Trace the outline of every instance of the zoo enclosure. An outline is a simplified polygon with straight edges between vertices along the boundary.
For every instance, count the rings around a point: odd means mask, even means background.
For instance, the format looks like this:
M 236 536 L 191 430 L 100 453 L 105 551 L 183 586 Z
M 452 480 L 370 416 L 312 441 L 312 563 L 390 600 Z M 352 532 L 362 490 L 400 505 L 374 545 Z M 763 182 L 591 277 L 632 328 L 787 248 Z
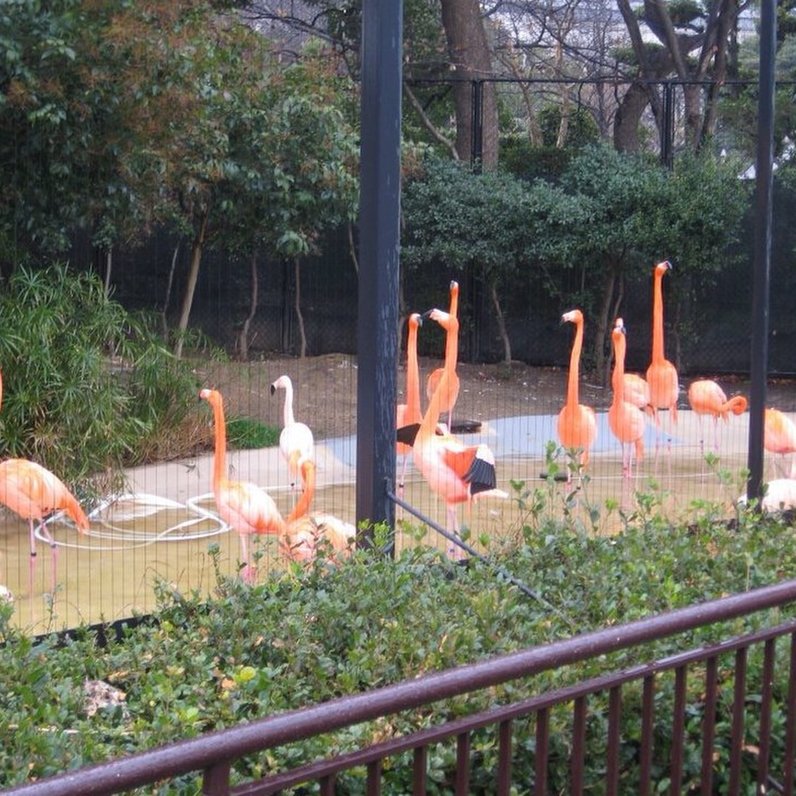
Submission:
M 283 714 L 62 775 L 7 791 L 22 796 L 112 794 L 172 779 L 191 772 L 203 772 L 203 793 L 209 796 L 265 796 L 310 782 L 318 784 L 321 794 L 334 795 L 337 775 L 364 768 L 368 796 L 391 792 L 381 787 L 387 759 L 394 766 L 411 766 L 412 793 L 416 796 L 427 793 L 429 752 L 437 744 L 455 744 L 455 765 L 446 784 L 459 796 L 470 793 L 473 766 L 470 741 L 474 733 L 488 727 L 496 736 L 496 770 L 488 775 L 497 796 L 506 796 L 514 783 L 512 768 L 533 758 L 533 779 L 521 784 L 535 794 L 546 794 L 554 775 L 572 795 L 585 792 L 587 729 L 591 717 L 590 698 L 607 695 L 606 734 L 599 739 L 604 753 L 604 793 L 619 794 L 621 784 L 642 795 L 653 793 L 653 784 L 668 777 L 670 794 L 679 794 L 685 782 L 687 755 L 687 714 L 701 713 L 698 775 L 692 770 L 691 779 L 706 796 L 718 787 L 730 796 L 741 793 L 744 781 L 755 781 L 756 793 L 793 793 L 796 755 L 796 620 L 731 636 L 709 646 L 690 646 L 683 638 L 688 632 L 731 620 L 747 619 L 757 612 L 782 608 L 796 600 L 796 581 L 789 581 L 560 641 Z M 680 637 L 682 646 L 672 655 L 592 677 L 578 678 L 565 687 L 499 705 L 352 752 L 333 756 L 233 787 L 230 778 L 232 763 L 245 756 L 452 698 L 631 649 L 642 644 Z M 552 761 L 551 715 L 556 709 L 571 710 L 568 759 Z M 655 721 L 665 710 L 671 741 L 666 761 L 656 758 Z M 534 743 L 514 747 L 515 730 L 526 719 L 533 728 Z M 751 655 L 762 653 L 761 681 L 752 684 L 747 677 Z M 699 678 L 702 690 L 696 706 L 688 701 L 688 676 Z M 772 743 L 773 715 L 787 727 L 783 746 Z M 623 707 L 623 695 L 635 688 L 638 704 L 628 710 Z M 671 685 L 671 698 L 659 699 L 665 680 Z M 777 660 L 777 641 L 786 640 L 786 652 Z M 726 751 L 728 761 L 716 756 L 720 744 Z M 721 773 L 719 762 L 729 764 Z

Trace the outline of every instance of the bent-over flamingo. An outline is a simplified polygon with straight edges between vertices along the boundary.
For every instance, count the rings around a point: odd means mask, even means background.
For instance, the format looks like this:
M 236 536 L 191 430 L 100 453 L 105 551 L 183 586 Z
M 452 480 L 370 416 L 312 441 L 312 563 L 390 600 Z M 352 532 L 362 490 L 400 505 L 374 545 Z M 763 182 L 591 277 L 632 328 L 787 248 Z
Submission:
M 679 384 L 677 371 L 674 365 L 665 358 L 662 283 L 663 277 L 672 267 L 670 261 L 663 261 L 655 266 L 653 279 L 654 283 L 653 299 L 652 344 L 651 361 L 646 373 L 646 378 L 650 391 L 651 403 L 656 414 L 658 409 L 669 409 L 672 426 L 677 423 L 677 403 L 679 392 Z
M 456 513 L 456 505 L 487 496 L 507 498 L 508 494 L 496 488 L 495 460 L 493 453 L 485 444 L 466 446 L 449 433 L 440 433 L 438 425 L 443 397 L 447 388 L 448 371 L 445 371 L 428 407 L 414 441 L 413 458 L 415 465 L 426 480 L 431 490 L 445 501 L 447 512 L 447 528 L 458 535 L 459 528 Z M 458 557 L 460 552 L 458 547 L 452 550 L 453 556 Z
M 623 477 L 631 477 L 634 448 L 637 464 L 643 457 L 643 437 L 645 425 L 645 418 L 641 408 L 623 399 L 623 389 L 624 363 L 626 351 L 626 333 L 622 320 L 618 318 L 611 335 L 615 361 L 612 379 L 613 398 L 608 414 L 609 427 L 619 442 L 622 450 L 622 463 Z
M 779 410 L 766 407 L 764 415 L 764 449 L 772 453 L 782 456 L 783 468 L 785 457 L 796 452 L 796 424 L 784 413 Z M 790 477 L 796 477 L 796 463 L 791 462 Z
M 597 426 L 595 412 L 591 407 L 579 403 L 579 364 L 583 340 L 583 331 L 584 319 L 581 311 L 577 309 L 562 314 L 561 323 L 569 322 L 574 324 L 576 330 L 571 352 L 565 404 L 558 415 L 557 430 L 560 443 L 567 448 L 580 450 L 580 464 L 585 467 L 589 460 L 589 451 L 597 436 Z
M 399 434 L 401 429 L 407 426 L 417 426 L 422 420 L 422 413 L 420 403 L 420 380 L 417 347 L 418 330 L 422 323 L 422 319 L 419 313 L 414 313 L 409 316 L 408 323 L 407 349 L 406 384 L 406 402 L 397 405 L 396 414 L 396 428 Z M 397 454 L 403 458 L 401 473 L 398 483 L 398 497 L 403 497 L 405 474 L 408 460 L 412 447 L 409 443 L 398 441 L 396 444 Z
M 280 451 L 288 466 L 291 488 L 294 488 L 300 474 L 301 463 L 308 459 L 314 459 L 314 441 L 312 432 L 306 424 L 295 420 L 293 409 L 293 386 L 290 377 L 282 374 L 270 387 L 272 396 L 280 388 L 285 390 L 285 399 L 283 411 L 283 428 L 280 434 L 279 443 Z
M 285 532 L 280 535 L 279 547 L 281 552 L 287 559 L 303 563 L 309 562 L 315 558 L 319 547 L 328 543 L 335 558 L 349 554 L 356 535 L 355 527 L 332 515 L 325 513 L 310 513 L 309 509 L 315 493 L 315 464 L 311 459 L 302 463 L 301 472 L 303 487 L 302 495 L 288 518 Z
M 51 586 L 54 593 L 56 585 L 57 547 L 47 527 L 47 521 L 52 513 L 62 511 L 73 521 L 82 534 L 89 529 L 89 520 L 77 500 L 58 477 L 37 463 L 22 459 L 8 459 L 0 463 L 0 502 L 28 522 L 30 539 L 29 581 L 32 594 L 36 556 L 34 520 L 40 523 L 40 527 L 52 550 Z
M 698 416 L 700 435 L 700 450 L 704 453 L 703 416 L 708 415 L 713 418 L 714 428 L 714 448 L 717 452 L 719 448 L 718 427 L 719 418 L 728 423 L 729 414 L 740 415 L 747 410 L 747 399 L 740 394 L 728 399 L 725 392 L 715 381 L 706 379 L 692 381 L 688 389 L 688 399 L 690 407 Z
M 426 393 L 429 402 L 438 388 L 443 372 L 448 372 L 448 381 L 446 391 L 441 397 L 441 412 L 447 413 L 447 422 L 449 430 L 453 429 L 452 423 L 453 409 L 459 396 L 460 382 L 456 370 L 458 355 L 458 339 L 459 335 L 458 308 L 459 284 L 455 281 L 451 281 L 449 289 L 449 308 L 447 314 L 437 309 L 429 311 L 426 315 L 439 323 L 446 332 L 446 341 L 443 367 L 435 369 L 427 378 Z
M 247 544 L 247 537 L 252 534 L 279 534 L 285 530 L 285 523 L 273 500 L 265 490 L 253 483 L 229 480 L 226 476 L 226 431 L 222 396 L 217 390 L 202 389 L 198 395 L 211 405 L 214 416 L 215 442 L 213 472 L 213 490 L 216 506 L 220 516 L 227 524 L 239 533 L 243 568 L 241 573 L 244 580 L 249 583 L 253 582 L 256 574 L 255 569 L 249 562 Z

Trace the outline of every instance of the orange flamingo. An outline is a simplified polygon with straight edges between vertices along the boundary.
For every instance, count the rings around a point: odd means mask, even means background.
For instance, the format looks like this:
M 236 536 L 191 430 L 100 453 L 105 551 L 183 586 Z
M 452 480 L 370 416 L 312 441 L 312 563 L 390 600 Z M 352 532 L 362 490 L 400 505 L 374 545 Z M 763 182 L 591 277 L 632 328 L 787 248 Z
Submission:
M 636 406 L 647 414 L 657 423 L 657 416 L 654 408 L 651 402 L 651 397 L 649 384 L 641 375 L 632 373 L 625 373 L 623 379 L 623 399 L 628 402 Z M 624 326 L 622 318 L 617 318 L 615 323 Z
M 719 448 L 718 425 L 719 418 L 728 423 L 729 414 L 740 415 L 747 410 L 747 399 L 741 395 L 736 395 L 729 399 L 721 387 L 713 380 L 702 379 L 693 381 L 690 385 L 688 391 L 689 406 L 698 415 L 700 435 L 700 450 L 704 452 L 703 419 L 705 415 L 712 416 L 714 424 L 714 448 L 717 452 Z
M 652 345 L 651 362 L 646 373 L 646 380 L 649 386 L 652 406 L 656 415 L 658 409 L 669 409 L 672 425 L 677 424 L 677 403 L 679 391 L 678 375 L 675 366 L 665 358 L 664 351 L 663 305 L 662 282 L 663 277 L 672 267 L 670 261 L 663 261 L 655 266 L 654 277 Z
M 296 421 L 293 412 L 293 386 L 290 377 L 282 374 L 270 387 L 272 396 L 280 388 L 285 390 L 285 399 L 283 413 L 283 428 L 280 434 L 279 444 L 282 455 L 288 465 L 291 489 L 293 489 L 300 474 L 301 465 L 305 460 L 314 458 L 314 441 L 312 432 L 306 424 Z
M 796 424 L 785 414 L 779 410 L 766 407 L 764 415 L 764 449 L 772 453 L 782 456 L 783 466 L 786 455 L 796 453 Z M 796 463 L 792 463 L 790 477 L 796 477 Z
M 561 322 L 575 323 L 576 332 L 571 352 L 566 401 L 558 416 L 557 428 L 559 440 L 565 448 L 580 449 L 580 464 L 585 467 L 589 460 L 589 450 L 597 436 L 596 416 L 592 408 L 579 403 L 579 364 L 582 346 L 584 317 L 580 310 L 576 309 L 562 315 Z
M 222 396 L 217 390 L 202 389 L 198 395 L 210 404 L 214 413 L 215 442 L 213 476 L 213 490 L 216 506 L 220 516 L 227 524 L 238 532 L 241 544 L 242 578 L 249 583 L 253 582 L 256 574 L 255 568 L 249 564 L 247 544 L 247 537 L 252 534 L 278 534 L 285 531 L 285 523 L 273 500 L 267 492 L 255 484 L 229 480 L 226 476 L 226 431 Z
M 415 437 L 413 449 L 413 461 L 426 480 L 431 490 L 445 501 L 447 510 L 447 528 L 458 535 L 459 529 L 455 505 L 486 496 L 506 498 L 508 494 L 496 488 L 495 460 L 492 452 L 486 445 L 466 446 L 449 433 L 440 433 L 438 425 L 441 408 L 447 388 L 448 371 L 444 371 Z M 449 551 L 457 558 L 460 552 L 458 547 Z
M 309 510 L 315 491 L 315 463 L 310 459 L 302 463 L 301 472 L 303 487 L 302 495 L 287 520 L 287 528 L 280 538 L 279 546 L 281 552 L 287 559 L 303 563 L 307 563 L 315 558 L 318 548 L 323 544 L 329 544 L 334 558 L 343 557 L 350 553 L 351 546 L 356 537 L 355 527 L 330 514 L 323 513 L 310 515 Z
M 447 314 L 437 309 L 429 311 L 426 315 L 439 323 L 446 332 L 446 342 L 444 364 L 442 368 L 435 369 L 428 377 L 426 387 L 426 392 L 429 402 L 438 388 L 443 372 L 448 372 L 447 389 L 441 397 L 441 412 L 447 413 L 448 428 L 452 430 L 452 419 L 453 409 L 459 396 L 460 382 L 456 370 L 458 355 L 458 338 L 459 334 L 458 313 L 459 284 L 455 281 L 451 281 L 450 288 L 449 308 Z
M 623 396 L 624 366 L 626 350 L 626 332 L 621 319 L 617 319 L 612 335 L 612 340 L 615 362 L 612 378 L 613 399 L 608 414 L 608 419 L 611 430 L 620 443 L 622 450 L 623 477 L 631 477 L 634 447 L 637 463 L 643 458 L 643 437 L 645 425 L 644 413 L 639 407 L 625 400 Z
M 396 414 L 396 428 L 399 434 L 401 429 L 407 426 L 418 426 L 422 419 L 422 413 L 420 403 L 420 381 L 417 351 L 417 342 L 418 330 L 422 323 L 422 319 L 419 313 L 412 313 L 408 320 L 407 355 L 406 386 L 406 403 L 398 404 Z M 401 474 L 398 484 L 398 493 L 401 498 L 403 494 L 406 468 L 412 445 L 398 440 L 396 444 L 397 452 L 403 459 Z
M 47 527 L 47 521 L 54 512 L 62 511 L 73 521 L 82 534 L 89 529 L 89 520 L 77 500 L 58 477 L 37 463 L 22 459 L 9 459 L 0 463 L 0 502 L 29 523 L 30 543 L 29 575 L 30 589 L 32 594 L 36 557 L 36 544 L 34 520 L 39 523 L 42 533 L 50 545 L 52 551 L 51 586 L 54 593 L 56 584 L 57 546 Z

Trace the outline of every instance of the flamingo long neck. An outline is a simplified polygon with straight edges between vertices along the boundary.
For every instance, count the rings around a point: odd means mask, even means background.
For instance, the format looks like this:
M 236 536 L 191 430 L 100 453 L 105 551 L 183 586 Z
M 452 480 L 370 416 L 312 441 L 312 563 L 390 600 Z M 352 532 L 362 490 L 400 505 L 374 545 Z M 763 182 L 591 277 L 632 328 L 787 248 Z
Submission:
M 453 373 L 456 367 L 458 354 L 458 348 L 459 326 L 457 318 L 450 312 L 449 326 L 446 336 L 446 343 L 444 367 L 448 372 Z
M 407 344 L 407 366 L 406 389 L 407 414 L 411 419 L 420 415 L 420 384 L 419 369 L 417 351 L 417 343 L 418 329 L 416 323 L 410 322 Z
M 292 522 L 308 514 L 310 506 L 314 497 L 316 483 L 315 476 L 315 467 L 314 462 L 307 460 L 302 465 L 302 477 L 304 488 L 301 496 L 287 518 L 288 523 Z
M 285 400 L 283 414 L 284 422 L 284 426 L 294 425 L 295 421 L 293 410 L 293 389 L 291 380 L 286 380 L 284 384 L 285 394 Z
M 583 321 L 576 321 L 576 332 L 570 358 L 570 364 L 568 380 L 567 399 L 568 406 L 577 406 L 579 402 L 579 361 L 582 349 L 583 331 Z
M 211 402 L 214 415 L 214 423 L 215 445 L 213 473 L 213 487 L 214 491 L 218 491 L 223 480 L 226 476 L 226 433 L 224 412 L 222 402 L 220 396 L 215 396 Z
M 436 389 L 431 398 L 425 414 L 423 417 L 417 436 L 419 438 L 431 438 L 435 435 L 440 416 L 443 396 L 447 395 L 449 377 L 447 370 L 443 369 L 442 374 Z
M 625 367 L 626 341 L 624 334 L 617 333 L 614 339 L 615 365 L 612 377 L 612 387 L 614 394 L 614 401 L 617 402 L 622 398 Z
M 653 316 L 652 362 L 657 363 L 663 362 L 665 358 L 664 349 L 663 308 L 662 282 L 663 276 L 663 272 L 656 271 L 654 277 Z

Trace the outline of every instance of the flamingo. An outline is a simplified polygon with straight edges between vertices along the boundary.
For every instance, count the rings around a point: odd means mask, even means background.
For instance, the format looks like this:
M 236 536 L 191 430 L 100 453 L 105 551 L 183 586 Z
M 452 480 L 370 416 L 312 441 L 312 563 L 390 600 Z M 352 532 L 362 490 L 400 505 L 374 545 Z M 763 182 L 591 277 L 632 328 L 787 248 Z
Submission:
M 786 456 L 796 452 L 796 424 L 784 413 L 779 410 L 766 407 L 764 415 L 764 448 L 771 453 L 782 455 L 783 463 Z M 791 468 L 791 477 L 796 477 L 796 464 L 792 463 Z
M 293 386 L 290 377 L 282 374 L 270 387 L 272 396 L 280 388 L 285 390 L 285 399 L 283 413 L 283 428 L 280 434 L 279 445 L 281 453 L 288 465 L 291 490 L 295 487 L 296 481 L 299 477 L 301 465 L 305 460 L 314 458 L 314 441 L 312 432 L 306 424 L 296 421 L 293 412 Z
M 449 308 L 447 313 L 437 309 L 431 310 L 427 315 L 441 325 L 446 332 L 446 341 L 444 363 L 443 367 L 435 369 L 428 377 L 426 387 L 426 392 L 429 402 L 438 388 L 443 372 L 448 372 L 448 385 L 446 391 L 441 397 L 441 412 L 446 412 L 449 430 L 453 428 L 452 423 L 453 409 L 459 396 L 460 382 L 456 370 L 458 355 L 458 337 L 459 333 L 458 314 L 458 304 L 459 286 L 456 281 L 451 281 L 449 291 Z
M 662 283 L 663 276 L 673 267 L 669 261 L 663 261 L 655 266 L 654 273 L 653 317 L 651 362 L 646 373 L 646 380 L 649 386 L 652 406 L 657 419 L 657 409 L 670 409 L 671 422 L 674 426 L 677 422 L 677 403 L 679 391 L 678 375 L 675 366 L 665 358 L 664 349 L 663 306 Z
M 242 576 L 245 582 L 253 583 L 256 573 L 255 568 L 248 563 L 247 537 L 252 534 L 279 534 L 285 531 L 285 522 L 272 499 L 265 490 L 253 483 L 228 480 L 226 476 L 226 431 L 222 395 L 216 390 L 202 389 L 198 395 L 210 404 L 214 415 L 215 441 L 213 475 L 213 491 L 217 509 L 222 519 L 239 533 L 241 546 Z
M 422 323 L 422 318 L 420 314 L 412 313 L 408 320 L 407 357 L 406 384 L 406 403 L 398 404 L 396 414 L 396 429 L 400 430 L 406 426 L 417 425 L 422 421 L 422 413 L 420 405 L 420 382 L 417 349 L 417 340 L 418 330 Z M 406 442 L 396 442 L 397 452 L 403 459 L 401 474 L 398 485 L 398 494 L 402 498 L 404 489 L 405 473 L 409 456 L 412 446 Z
M 579 403 L 579 363 L 582 346 L 584 317 L 580 310 L 576 309 L 562 314 L 561 322 L 575 323 L 576 332 L 571 352 L 566 401 L 558 416 L 557 428 L 559 440 L 565 448 L 576 448 L 581 450 L 580 464 L 585 467 L 589 460 L 589 450 L 597 436 L 596 416 L 592 408 Z
M 622 394 L 624 400 L 636 406 L 650 416 L 653 421 L 657 424 L 658 421 L 655 409 L 652 404 L 649 384 L 641 375 L 633 373 L 625 373 L 623 379 L 623 390 Z M 622 318 L 617 318 L 615 323 L 624 326 Z
M 301 497 L 288 517 L 286 530 L 280 537 L 280 550 L 287 559 L 303 563 L 309 562 L 315 558 L 318 546 L 324 540 L 330 545 L 335 556 L 344 556 L 350 552 L 351 544 L 356 538 L 355 527 L 328 513 L 310 514 L 309 510 L 315 491 L 315 463 L 310 459 L 302 463 L 301 474 L 304 488 Z
M 612 376 L 613 399 L 608 414 L 608 419 L 611 430 L 620 443 L 622 450 L 623 477 L 632 477 L 633 445 L 635 448 L 636 461 L 640 462 L 643 457 L 643 437 L 645 425 L 644 413 L 639 407 L 625 400 L 623 396 L 624 366 L 626 347 L 626 331 L 621 319 L 617 319 L 612 335 L 615 364 Z
M 448 385 L 449 371 L 444 371 L 421 423 L 414 441 L 413 452 L 414 463 L 426 480 L 431 490 L 445 501 L 447 512 L 447 528 L 458 535 L 459 529 L 455 505 L 486 496 L 508 498 L 507 493 L 496 488 L 495 460 L 492 451 L 485 445 L 466 446 L 449 433 L 442 433 L 438 425 L 441 408 Z M 458 548 L 453 550 L 454 555 L 459 556 Z
M 700 450 L 704 452 L 704 441 L 702 427 L 704 415 L 712 416 L 714 424 L 714 446 L 717 451 L 719 447 L 718 430 L 718 421 L 720 417 L 726 423 L 731 412 L 735 415 L 739 415 L 746 411 L 747 405 L 747 399 L 741 395 L 736 395 L 729 399 L 721 387 L 713 380 L 702 379 L 693 381 L 690 385 L 688 391 L 688 398 L 691 409 L 698 415 L 700 434 Z
M 51 472 L 35 462 L 23 459 L 8 459 L 0 463 L 0 502 L 28 522 L 30 539 L 29 580 L 32 594 L 36 559 L 36 543 L 34 527 L 34 519 L 38 523 L 52 550 L 51 585 L 54 594 L 56 583 L 57 548 L 54 540 L 47 527 L 47 521 L 54 512 L 62 511 L 72 520 L 82 534 L 89 530 L 89 520 L 77 500 L 59 478 Z

